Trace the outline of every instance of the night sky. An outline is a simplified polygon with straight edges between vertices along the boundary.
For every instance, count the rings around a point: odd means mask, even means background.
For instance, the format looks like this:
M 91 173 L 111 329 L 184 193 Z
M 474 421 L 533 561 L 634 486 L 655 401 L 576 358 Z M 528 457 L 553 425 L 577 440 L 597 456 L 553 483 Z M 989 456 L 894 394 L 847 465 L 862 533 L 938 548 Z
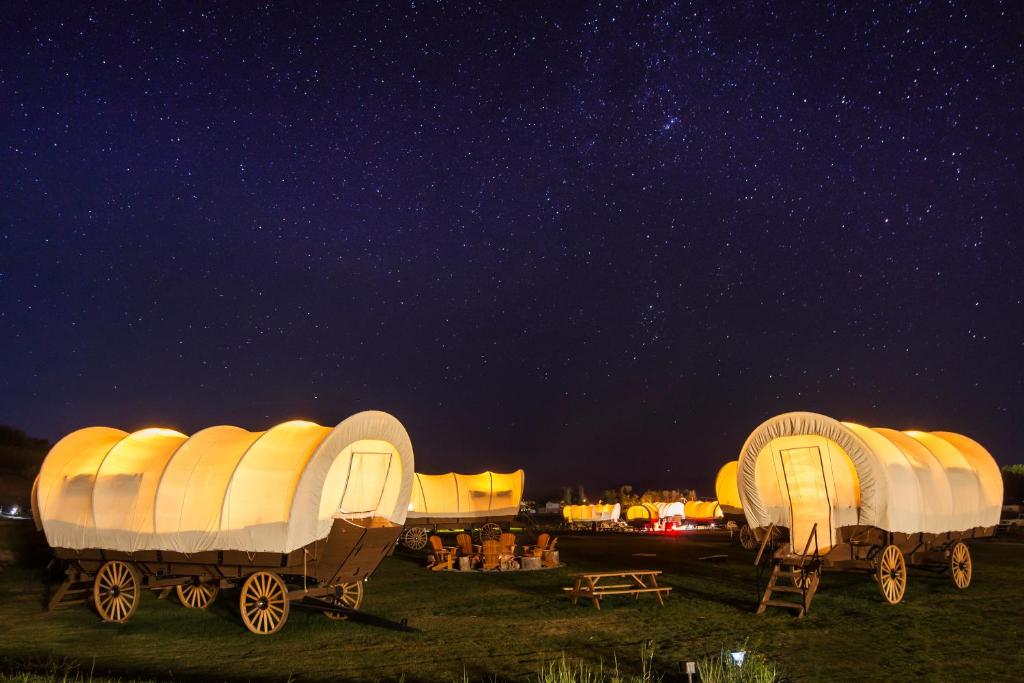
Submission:
M 187 432 L 218 423 L 260 429 L 297 417 L 332 424 L 361 409 L 379 408 L 397 415 L 412 435 L 419 472 L 526 469 L 528 495 L 546 496 L 564 484 L 691 487 L 708 496 L 714 473 L 761 420 L 787 410 L 811 410 L 876 426 L 955 430 L 978 438 L 1002 464 L 1024 461 L 1019 446 L 1024 415 L 1024 10 L 1020 3 L 894 3 L 854 9 L 814 2 L 731 9 L 672 4 L 512 3 L 268 5 L 101 5 L 30 2 L 6 6 L 0 33 L 0 421 L 50 439 L 82 426 L 169 426 Z

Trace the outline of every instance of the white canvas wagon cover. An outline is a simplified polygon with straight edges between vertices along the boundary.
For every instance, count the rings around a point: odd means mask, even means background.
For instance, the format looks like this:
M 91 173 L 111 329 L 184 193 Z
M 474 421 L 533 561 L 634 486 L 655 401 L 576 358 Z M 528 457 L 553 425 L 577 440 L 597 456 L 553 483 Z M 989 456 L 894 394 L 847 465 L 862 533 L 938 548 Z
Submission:
M 809 412 L 793 412 L 771 418 L 754 430 L 743 446 L 737 467 L 737 485 L 743 511 L 751 527 L 767 527 L 770 523 L 791 528 L 793 538 L 805 539 L 816 522 L 824 545 L 835 541 L 835 530 L 847 526 L 869 526 L 900 533 L 945 533 L 990 527 L 998 524 L 1003 496 L 1002 478 L 996 461 L 980 444 L 965 436 L 949 432 L 900 431 L 883 428 L 871 428 Z
M 453 519 L 478 517 L 483 518 L 513 516 L 518 514 L 524 487 L 525 473 L 520 469 L 510 473 L 486 472 L 471 475 L 455 473 L 432 475 L 415 473 L 409 511 L 409 519 L 426 518 Z
M 658 516 L 663 519 L 677 516 L 683 518 L 687 517 L 686 516 L 685 506 L 683 502 L 676 501 L 674 502 L 660 502 L 654 504 L 658 511 Z
M 61 439 L 49 452 L 33 487 L 33 512 L 51 547 L 75 549 L 96 548 L 123 551 L 161 550 L 188 553 L 215 550 L 287 553 L 327 536 L 336 518 L 369 524 L 403 524 L 412 490 L 414 458 L 409 436 L 398 420 L 385 412 L 367 411 L 352 416 L 332 428 L 305 421 L 286 422 L 261 433 L 230 426 L 209 427 L 189 437 L 170 429 L 146 429 L 132 433 L 105 427 L 82 428 Z

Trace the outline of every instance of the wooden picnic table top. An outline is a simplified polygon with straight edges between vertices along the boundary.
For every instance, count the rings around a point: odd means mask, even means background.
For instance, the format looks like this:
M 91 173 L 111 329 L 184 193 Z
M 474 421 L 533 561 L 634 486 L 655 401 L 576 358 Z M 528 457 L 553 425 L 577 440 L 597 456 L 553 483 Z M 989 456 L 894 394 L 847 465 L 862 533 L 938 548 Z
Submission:
M 625 570 L 621 571 L 590 572 L 570 574 L 570 578 L 589 578 L 612 577 L 627 577 L 633 575 L 637 575 L 654 576 L 662 574 L 662 570 Z

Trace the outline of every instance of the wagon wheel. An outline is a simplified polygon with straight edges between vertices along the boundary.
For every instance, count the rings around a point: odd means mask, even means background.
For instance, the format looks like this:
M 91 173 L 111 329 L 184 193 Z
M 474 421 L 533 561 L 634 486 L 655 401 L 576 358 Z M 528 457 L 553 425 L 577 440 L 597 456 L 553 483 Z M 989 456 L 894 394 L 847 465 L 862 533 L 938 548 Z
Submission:
M 219 592 L 219 587 L 216 583 L 210 582 L 202 582 L 197 579 L 192 579 L 190 582 L 176 586 L 176 593 L 179 601 L 185 608 L 203 609 L 207 608 L 215 599 Z
M 264 571 L 257 571 L 246 578 L 241 591 L 240 600 L 240 610 L 245 625 L 252 633 L 260 635 L 270 635 L 281 629 L 288 616 L 290 605 L 284 581 L 275 573 Z
M 124 623 L 136 612 L 140 599 L 140 574 L 133 564 L 118 560 L 104 562 L 97 573 L 93 587 L 93 601 L 96 609 L 103 621 L 115 623 Z
M 479 543 L 488 540 L 499 540 L 502 532 L 501 527 L 495 523 L 487 523 L 478 529 L 474 530 L 474 534 L 478 539 Z
M 354 610 L 358 610 L 363 600 L 364 589 L 362 580 L 336 585 L 336 594 L 330 597 L 329 602 L 336 606 L 348 608 Z M 347 620 L 349 615 L 342 613 L 325 611 L 324 615 L 330 619 L 335 620 Z
M 742 548 L 746 550 L 754 550 L 759 546 L 755 535 L 753 531 L 747 523 L 744 523 L 740 528 L 738 534 L 739 542 Z
M 425 547 L 428 541 L 428 534 L 426 529 L 422 527 L 408 527 L 405 531 L 402 537 L 402 541 L 406 548 L 413 550 L 419 550 Z
M 792 572 L 791 580 L 793 587 L 805 590 L 811 586 L 815 577 L 821 570 L 812 568 L 805 572 L 798 568 L 794 568 Z
M 891 604 L 897 604 L 903 599 L 907 582 L 907 575 L 905 559 L 899 547 L 895 545 L 888 545 L 880 552 L 876 576 L 880 590 L 885 600 Z
M 962 589 L 967 588 L 970 584 L 972 576 L 972 562 L 970 552 L 968 546 L 959 540 L 953 547 L 950 557 L 950 566 L 954 582 L 957 588 Z

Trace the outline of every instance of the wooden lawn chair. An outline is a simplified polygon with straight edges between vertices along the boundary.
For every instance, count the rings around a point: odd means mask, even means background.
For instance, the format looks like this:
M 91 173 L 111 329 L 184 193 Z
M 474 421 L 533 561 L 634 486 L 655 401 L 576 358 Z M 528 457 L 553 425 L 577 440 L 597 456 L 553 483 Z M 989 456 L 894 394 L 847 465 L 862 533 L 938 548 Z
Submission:
M 454 561 L 456 548 L 443 546 L 442 540 L 439 536 L 433 535 L 428 538 L 433 552 L 431 563 L 427 565 L 432 571 L 452 570 Z
M 456 542 L 461 556 L 470 558 L 470 566 L 478 564 L 481 560 L 481 554 L 479 550 L 479 546 L 474 546 L 470 535 L 465 533 L 461 533 L 456 536 Z
M 512 570 L 520 568 L 519 560 L 515 558 L 516 540 L 515 534 L 509 533 L 502 533 L 499 540 L 500 546 L 500 554 L 499 561 L 500 569 L 505 570 Z
M 496 540 L 485 540 L 482 544 L 482 565 L 484 570 L 491 570 L 498 569 L 500 564 L 500 543 Z
M 540 558 L 547 549 L 548 543 L 551 535 L 545 532 L 540 534 L 535 545 L 522 545 L 523 556 Z
M 501 533 L 499 541 L 501 547 L 500 552 L 506 555 L 514 556 L 516 547 L 516 536 L 512 533 Z

